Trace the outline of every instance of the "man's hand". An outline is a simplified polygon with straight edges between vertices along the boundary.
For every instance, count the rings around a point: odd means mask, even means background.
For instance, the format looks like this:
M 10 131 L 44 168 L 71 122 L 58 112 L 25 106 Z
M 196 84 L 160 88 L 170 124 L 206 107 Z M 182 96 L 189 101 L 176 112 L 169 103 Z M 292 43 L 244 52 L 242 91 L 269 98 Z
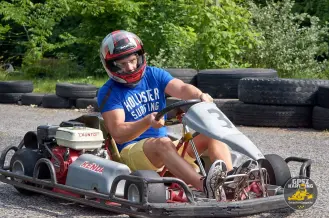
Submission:
M 213 102 L 213 98 L 207 93 L 202 93 L 200 96 L 201 101 L 206 102 Z
M 148 115 L 149 121 L 149 123 L 152 127 L 157 129 L 163 127 L 165 123 L 164 119 L 162 118 L 158 121 L 155 120 L 155 118 L 157 114 L 157 112 L 154 112 Z

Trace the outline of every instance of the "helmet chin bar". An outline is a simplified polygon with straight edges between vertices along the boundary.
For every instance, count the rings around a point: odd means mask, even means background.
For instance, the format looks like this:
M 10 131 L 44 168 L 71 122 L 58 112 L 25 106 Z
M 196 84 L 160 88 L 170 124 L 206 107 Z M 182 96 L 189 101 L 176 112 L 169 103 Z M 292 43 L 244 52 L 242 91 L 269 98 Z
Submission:
M 127 87 L 132 88 L 136 87 L 140 82 L 141 80 L 138 81 L 133 83 L 128 83 L 122 84 Z

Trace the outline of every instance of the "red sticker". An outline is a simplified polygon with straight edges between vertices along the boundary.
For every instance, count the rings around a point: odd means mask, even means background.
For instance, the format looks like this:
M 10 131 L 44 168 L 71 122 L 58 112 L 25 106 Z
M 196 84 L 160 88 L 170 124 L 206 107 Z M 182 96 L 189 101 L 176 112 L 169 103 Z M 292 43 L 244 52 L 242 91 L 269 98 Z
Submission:
M 86 161 L 84 162 L 80 165 L 80 167 L 93 171 L 97 173 L 103 173 L 104 169 L 105 168 L 95 163 L 90 163 Z

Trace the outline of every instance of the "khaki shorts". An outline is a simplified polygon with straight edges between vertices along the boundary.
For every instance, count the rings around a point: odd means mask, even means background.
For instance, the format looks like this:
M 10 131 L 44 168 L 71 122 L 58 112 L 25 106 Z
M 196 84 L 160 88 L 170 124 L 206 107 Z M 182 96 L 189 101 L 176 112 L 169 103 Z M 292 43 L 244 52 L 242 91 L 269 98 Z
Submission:
M 132 171 L 141 170 L 152 170 L 159 171 L 163 169 L 163 167 L 159 168 L 155 167 L 149 160 L 144 153 L 143 148 L 144 143 L 148 138 L 141 140 L 136 143 L 133 143 L 127 146 L 123 149 L 121 150 L 120 154 L 122 158 L 125 163 Z M 187 162 L 191 164 L 193 168 L 195 168 L 197 172 L 199 170 L 198 166 L 194 163 L 195 159 L 196 158 L 192 158 L 186 151 L 184 158 Z M 181 146 L 181 147 L 178 152 L 180 156 L 181 155 L 183 151 L 184 146 Z M 177 140 L 172 142 L 177 146 L 179 141 Z

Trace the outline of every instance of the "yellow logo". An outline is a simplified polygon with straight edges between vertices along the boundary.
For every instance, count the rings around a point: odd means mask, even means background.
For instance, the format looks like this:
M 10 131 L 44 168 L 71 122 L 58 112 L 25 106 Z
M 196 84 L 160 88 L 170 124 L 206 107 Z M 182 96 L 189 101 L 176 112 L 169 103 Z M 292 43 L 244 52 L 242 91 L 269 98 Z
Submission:
M 315 202 L 317 197 L 317 190 L 316 186 L 312 180 L 310 178 L 306 177 L 298 176 L 299 177 L 294 177 L 287 181 L 284 188 L 284 195 L 286 202 L 291 208 L 299 210 L 303 210 L 308 208 L 312 206 Z

